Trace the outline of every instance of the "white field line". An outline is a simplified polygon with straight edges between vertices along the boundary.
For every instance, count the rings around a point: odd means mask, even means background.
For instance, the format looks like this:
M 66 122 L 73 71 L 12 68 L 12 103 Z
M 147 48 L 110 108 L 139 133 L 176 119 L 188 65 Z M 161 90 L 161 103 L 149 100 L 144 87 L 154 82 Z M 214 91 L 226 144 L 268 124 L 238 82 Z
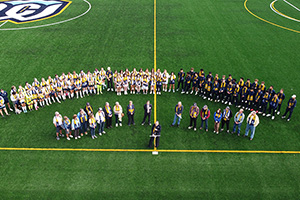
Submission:
M 0 27 L 1 27 L 7 23 L 9 21 L 6 21 L 0 25 Z
M 272 11 L 281 16 L 294 21 L 299 22 L 300 22 L 300 20 L 293 18 L 290 17 L 281 13 L 280 13 L 273 8 L 275 2 L 277 2 L 277 0 L 273 0 L 275 1 L 271 2 L 270 7 Z M 295 7 L 293 7 L 297 9 L 299 8 Z M 291 5 L 293 6 L 292 3 Z
M 85 2 L 89 5 L 89 8 L 83 13 L 75 17 L 65 20 L 62 21 L 49 24 L 42 25 L 29 27 L 18 28 L 14 28 L 0 29 L 0 31 L 4 31 L 17 30 L 23 30 L 30 29 L 39 28 L 51 26 L 67 22 L 77 19 L 83 16 L 88 13 L 91 9 L 92 8 L 91 3 L 86 0 L 82 0 Z M 0 26 L 1 27 L 3 24 L 0 25 Z
M 297 10 L 300 11 L 300 9 L 295 6 L 289 2 L 285 0 L 282 0 Z

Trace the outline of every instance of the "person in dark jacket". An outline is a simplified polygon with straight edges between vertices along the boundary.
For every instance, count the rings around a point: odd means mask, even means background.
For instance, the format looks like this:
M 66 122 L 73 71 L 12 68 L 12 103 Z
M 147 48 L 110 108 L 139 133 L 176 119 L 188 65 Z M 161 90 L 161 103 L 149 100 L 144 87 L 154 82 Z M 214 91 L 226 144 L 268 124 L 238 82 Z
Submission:
M 148 147 L 151 148 L 152 148 L 154 141 L 155 137 L 156 138 L 155 145 L 156 148 L 158 148 L 160 139 L 161 131 L 161 127 L 159 123 L 159 121 L 156 121 L 154 125 L 152 127 L 151 132 L 150 139 Z
M 296 106 L 297 101 L 296 99 L 296 95 L 293 95 L 292 98 L 289 99 L 288 104 L 288 105 L 284 114 L 282 117 L 284 119 L 286 116 L 288 112 L 290 112 L 288 117 L 287 121 L 290 121 L 291 116 L 293 111 Z
M 148 123 L 151 127 L 151 118 L 152 104 L 150 104 L 150 101 L 146 101 L 148 102 L 144 105 L 144 116 L 143 121 L 141 125 L 144 125 L 147 117 L 148 117 Z
M 4 105 L 5 103 L 8 107 L 10 111 L 14 111 L 13 110 L 10 106 L 7 92 L 2 89 L 1 88 L 0 95 L 1 96 L 2 96 L 4 100 Z

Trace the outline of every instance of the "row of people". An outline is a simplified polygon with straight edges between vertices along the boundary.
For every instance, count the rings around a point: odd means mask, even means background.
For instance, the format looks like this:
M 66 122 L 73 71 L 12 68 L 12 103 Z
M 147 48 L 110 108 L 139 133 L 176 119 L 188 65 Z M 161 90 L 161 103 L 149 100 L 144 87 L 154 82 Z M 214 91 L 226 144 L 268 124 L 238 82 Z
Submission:
M 107 87 L 107 91 L 116 91 L 119 96 L 123 90 L 125 95 L 130 90 L 130 94 L 141 93 L 147 94 L 150 88 L 150 94 L 154 93 L 154 85 L 157 85 L 157 93 L 161 94 L 161 85 L 166 92 L 168 81 L 170 78 L 170 89 L 173 84 L 173 92 L 175 92 L 175 81 L 176 77 L 173 72 L 169 75 L 166 70 L 162 74 L 159 69 L 155 73 L 153 68 L 150 73 L 147 68 L 144 72 L 141 68 L 138 72 L 135 67 L 131 73 L 127 68 L 125 71 L 120 70 L 113 73 L 109 66 L 106 72 L 102 67 L 100 71 L 96 69 L 92 74 L 89 70 L 86 74 L 82 69 L 78 75 L 75 71 L 72 73 L 70 72 L 66 74 L 62 72 L 62 76 L 56 75 L 53 79 L 50 75 L 47 79 L 42 78 L 40 82 L 35 78 L 32 84 L 26 82 L 25 86 L 19 85 L 19 87 L 11 86 L 10 99 L 12 102 L 15 113 L 19 114 L 23 111 L 25 113 L 29 110 L 37 110 L 41 107 L 57 102 L 60 103 L 68 98 L 82 98 L 86 95 L 93 94 L 102 94 L 103 88 Z M 2 94 L 5 101 L 8 101 L 8 96 L 6 92 Z M 1 104 L 2 110 L 6 106 Z M 7 106 L 11 109 L 9 103 L 6 103 Z
M 257 111 L 264 116 L 275 118 L 275 113 L 280 114 L 281 106 L 285 97 L 284 91 L 282 88 L 277 94 L 274 89 L 272 85 L 267 89 L 263 80 L 260 85 L 257 78 L 252 84 L 249 79 L 245 80 L 242 76 L 238 81 L 229 74 L 227 79 L 224 74 L 220 79 L 217 73 L 214 77 L 210 71 L 206 77 L 202 68 L 199 72 L 195 72 L 192 67 L 189 72 L 185 73 L 182 68 L 178 74 L 178 80 L 177 92 L 181 88 L 181 94 L 193 94 L 195 91 L 195 95 L 199 95 L 203 97 L 203 99 L 207 99 L 211 101 L 220 102 L 230 105 L 234 104 L 237 107 L 241 107 L 247 110 L 253 109 Z M 296 105 L 296 95 L 293 95 L 288 104 L 290 114 L 287 120 L 288 122 L 290 120 L 293 110 Z M 287 112 L 281 117 L 285 118 Z
M 93 108 L 88 102 L 84 109 L 80 109 L 78 113 L 73 115 L 72 120 L 71 120 L 66 116 L 62 117 L 57 111 L 53 119 L 53 123 L 56 128 L 56 139 L 59 141 L 60 137 L 64 137 L 64 134 L 62 134 L 62 130 L 64 130 L 68 140 L 73 137 L 72 132 L 73 129 L 75 139 L 79 139 L 83 136 L 88 134 L 88 129 L 90 129 L 92 138 L 93 139 L 97 138 L 95 131 L 97 126 L 98 127 L 97 131 L 100 136 L 106 133 L 104 129 L 106 128 L 108 129 L 112 128 L 112 120 L 115 115 L 115 127 L 122 126 L 122 119 L 124 115 L 122 106 L 117 101 L 113 107 L 106 101 L 104 108 L 99 108 L 97 112 L 94 114 Z M 152 106 L 148 100 L 144 106 L 144 117 L 141 125 L 145 124 L 146 120 L 149 125 L 151 125 L 151 118 Z M 133 102 L 129 101 L 127 108 L 128 126 L 135 125 L 134 119 L 135 109 Z
M 234 117 L 233 128 L 231 132 L 233 135 L 237 130 L 237 135 L 240 136 L 241 126 L 244 120 L 244 110 L 240 109 L 234 116 L 229 106 L 227 106 L 223 111 L 219 108 L 213 115 L 214 121 L 214 128 L 213 132 L 219 135 L 219 129 L 221 124 L 221 128 L 220 132 L 224 130 L 224 126 L 226 125 L 226 132 L 230 134 L 230 130 L 229 126 L 231 118 Z M 200 130 L 204 128 L 207 133 L 208 129 L 208 120 L 211 115 L 210 111 L 207 105 L 204 105 L 201 110 L 199 108 L 195 102 L 190 108 L 189 113 L 190 119 L 190 123 L 187 129 L 193 129 L 195 132 L 197 129 L 197 120 L 200 115 L 201 121 Z M 255 132 L 255 128 L 259 123 L 259 117 L 257 116 L 255 111 L 252 111 L 247 118 L 247 125 L 244 137 L 247 137 L 250 129 L 250 140 L 253 140 Z M 181 102 L 177 102 L 179 103 L 175 107 L 175 114 L 173 122 L 170 126 L 175 126 L 176 122 L 178 127 L 182 118 L 183 106 Z

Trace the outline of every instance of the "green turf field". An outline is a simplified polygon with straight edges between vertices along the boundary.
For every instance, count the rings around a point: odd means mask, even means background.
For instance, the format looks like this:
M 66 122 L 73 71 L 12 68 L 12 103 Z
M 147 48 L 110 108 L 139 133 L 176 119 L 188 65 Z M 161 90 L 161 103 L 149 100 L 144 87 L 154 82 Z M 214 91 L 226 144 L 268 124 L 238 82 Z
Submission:
M 168 153 L 162 153 L 152 157 L 152 153 L 94 152 L 0 151 L 0 175 L 2 182 L 0 189 L 0 199 L 189 199 L 298 199 L 300 186 L 299 155 L 266 154 Z M 193 66 L 197 72 L 202 67 L 206 73 L 232 74 L 234 78 L 244 77 L 266 82 L 267 87 L 273 85 L 276 92 L 284 87 L 286 98 L 281 109 L 284 111 L 288 100 L 293 93 L 300 96 L 298 72 L 300 37 L 300 22 L 293 21 L 276 14 L 270 8 L 271 0 L 247 0 L 247 8 L 258 17 L 296 32 L 277 27 L 261 20 L 248 13 L 244 6 L 244 0 L 189 0 L 185 1 L 173 0 L 157 0 L 157 68 L 178 72 L 181 67 L 187 72 Z M 0 67 L 2 74 L 0 81 L 0 87 L 10 92 L 10 87 L 47 76 L 80 69 L 85 71 L 109 66 L 113 69 L 153 68 L 154 63 L 154 38 L 153 34 L 154 2 L 150 0 L 89 0 L 92 6 L 91 10 L 84 16 L 72 21 L 48 27 L 23 30 L 6 31 L 2 29 L 37 26 L 54 23 L 80 15 L 90 7 L 82 0 L 73 0 L 70 6 L 61 14 L 55 17 L 42 21 L 17 25 L 9 22 L 0 27 L 1 40 Z M 150 126 L 140 126 L 143 115 L 143 106 L 147 100 L 153 101 L 153 95 L 139 95 L 117 96 L 113 93 L 104 92 L 102 96 L 92 96 L 81 99 L 67 100 L 61 104 L 55 104 L 37 111 L 19 115 L 12 115 L 0 120 L 0 147 L 51 148 L 145 149 L 149 140 Z M 260 123 L 253 141 L 240 137 L 223 133 L 216 135 L 212 133 L 213 127 L 212 116 L 209 121 L 209 133 L 190 131 L 186 129 L 189 123 L 188 109 L 195 101 L 200 106 L 207 104 L 213 113 L 218 108 L 224 109 L 226 105 L 207 101 L 193 95 L 182 95 L 178 93 L 165 93 L 157 97 L 157 119 L 162 123 L 162 133 L 160 149 L 225 150 L 287 150 L 300 151 L 300 140 L 298 130 L 299 111 L 296 107 L 291 120 L 287 122 L 278 116 L 274 119 L 260 117 Z M 107 134 L 95 140 L 88 137 L 75 141 L 55 140 L 55 130 L 52 121 L 55 110 L 70 117 L 89 101 L 94 108 L 103 107 L 106 101 L 112 104 L 117 100 L 125 109 L 129 100 L 133 100 L 136 108 L 136 126 L 132 127 L 123 126 L 109 130 Z M 180 128 L 169 127 L 173 119 L 174 107 L 179 100 L 183 102 L 185 108 Z M 291 17 L 300 19 L 299 12 L 281 0 L 273 4 L 277 10 Z M 300 3 L 295 0 L 288 1 L 300 9 Z M 232 106 L 233 114 L 238 110 Z M 124 125 L 128 122 L 125 116 Z M 246 129 L 243 123 L 242 132 Z

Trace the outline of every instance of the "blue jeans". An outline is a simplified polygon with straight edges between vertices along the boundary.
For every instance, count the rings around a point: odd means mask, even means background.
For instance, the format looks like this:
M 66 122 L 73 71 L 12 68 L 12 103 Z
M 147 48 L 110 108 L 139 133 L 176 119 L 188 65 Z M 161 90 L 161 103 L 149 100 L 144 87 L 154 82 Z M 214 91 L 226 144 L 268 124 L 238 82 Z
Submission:
M 254 125 L 250 125 L 247 123 L 246 131 L 245 132 L 245 136 L 248 136 L 249 129 L 250 131 L 250 135 L 251 133 L 250 138 L 251 139 L 253 139 L 255 133 L 255 129 Z
M 201 126 L 199 127 L 203 127 L 203 122 L 205 122 L 205 129 L 208 129 L 208 119 L 204 119 L 206 120 L 201 119 Z
M 240 131 L 242 123 L 236 124 L 234 121 L 233 132 L 235 132 L 236 128 L 237 127 L 238 127 L 237 132 L 237 134 L 240 134 Z
M 172 125 L 176 125 L 175 124 L 178 118 L 178 126 L 180 124 L 181 118 L 176 115 L 176 112 L 174 118 Z
M 104 128 L 105 122 L 100 122 L 100 124 L 98 124 L 98 133 L 102 133 L 104 130 Z
M 90 126 L 91 136 L 95 136 L 95 128 L 91 128 Z
M 83 122 L 82 124 L 81 122 L 81 128 L 80 126 L 81 133 L 83 133 L 87 132 L 87 122 Z

